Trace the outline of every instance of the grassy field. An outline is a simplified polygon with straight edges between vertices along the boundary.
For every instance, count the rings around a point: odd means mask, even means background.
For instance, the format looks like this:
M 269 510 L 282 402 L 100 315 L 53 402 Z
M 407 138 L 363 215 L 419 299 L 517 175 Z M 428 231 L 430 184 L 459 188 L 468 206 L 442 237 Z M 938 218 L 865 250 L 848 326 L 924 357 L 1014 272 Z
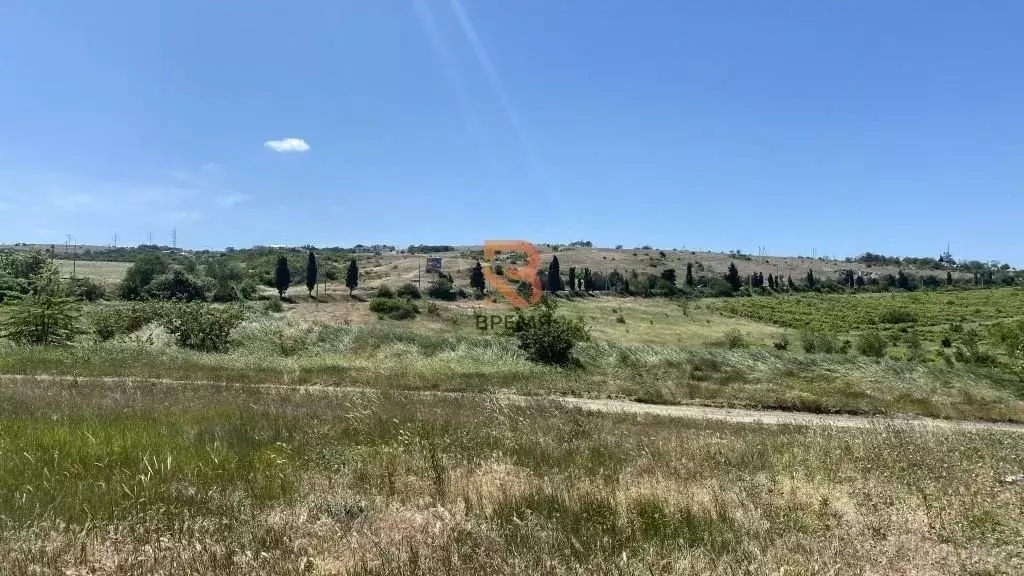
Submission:
M 116 574 L 165 573 L 216 574 L 594 574 L 1015 574 L 1024 569 L 1024 489 L 1002 479 L 1021 472 L 1021 438 L 1007 433 L 929 432 L 888 427 L 866 430 L 774 428 L 585 413 L 542 402 L 519 406 L 484 397 L 397 399 L 388 394 L 306 393 L 243 387 L 155 385 L 93 381 L 40 383 L 0 378 L 0 574 Z
M 123 262 L 105 262 L 83 261 L 76 262 L 65 260 L 57 260 L 62 277 L 69 277 L 73 274 L 78 277 L 92 278 L 111 288 L 124 278 L 125 273 L 131 264 Z

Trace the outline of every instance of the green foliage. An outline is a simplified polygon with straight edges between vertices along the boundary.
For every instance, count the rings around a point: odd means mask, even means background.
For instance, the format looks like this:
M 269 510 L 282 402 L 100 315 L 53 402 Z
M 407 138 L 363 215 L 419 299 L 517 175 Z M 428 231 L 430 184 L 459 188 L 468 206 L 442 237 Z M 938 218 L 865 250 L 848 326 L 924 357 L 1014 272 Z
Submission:
M 458 295 L 453 286 L 451 280 L 447 277 L 441 276 L 434 280 L 428 287 L 427 293 L 429 297 L 440 300 L 453 301 L 457 299 Z
M 731 284 L 724 279 L 720 278 L 711 278 L 709 284 L 709 293 L 715 297 L 729 297 L 734 295 L 734 290 Z
M 318 270 L 316 257 L 313 251 L 309 251 L 307 260 L 305 284 L 311 298 L 314 288 L 316 287 L 317 283 Z
M 749 346 L 743 334 L 739 329 L 734 328 L 726 331 L 723 335 L 723 342 L 726 348 L 731 350 L 745 348 Z
M 406 299 L 387 297 L 376 297 L 370 300 L 369 309 L 383 317 L 395 320 L 413 319 L 419 313 L 419 309 L 413 301 Z
M 127 270 L 119 288 L 119 294 L 122 299 L 129 300 L 138 300 L 148 297 L 147 289 L 154 279 L 167 273 L 169 269 L 169 265 L 166 259 L 159 253 L 144 253 L 139 255 L 134 263 Z
M 693 264 L 688 262 L 686 267 L 685 284 L 688 287 L 692 288 L 695 284 L 693 274 Z
M 78 323 L 80 311 L 76 300 L 67 295 L 65 287 L 60 282 L 58 269 L 52 261 L 46 260 L 38 270 L 28 279 L 29 294 L 9 295 L 5 303 L 6 317 L 0 320 L 0 336 L 20 344 L 43 345 L 61 345 L 70 343 L 79 332 Z
M 486 283 L 481 264 L 478 260 L 470 272 L 470 287 L 482 293 L 486 288 Z
M 861 333 L 856 340 L 856 349 L 858 353 L 865 356 L 877 358 L 881 358 L 885 356 L 887 349 L 887 343 L 885 337 L 878 331 L 872 330 Z
M 89 315 L 89 323 L 91 331 L 99 340 L 104 341 L 120 336 L 130 334 L 161 318 L 163 314 L 163 305 L 157 303 L 137 302 L 132 302 L 127 304 L 110 304 L 95 308 Z
M 280 297 L 276 295 L 272 295 L 265 303 L 264 306 L 264 310 L 271 313 L 280 313 L 284 311 L 284 306 L 282 301 Z
M 773 347 L 777 350 L 784 351 L 788 350 L 790 343 L 789 338 L 787 334 L 782 334 L 779 339 L 773 342 Z
M 731 288 L 733 292 L 739 290 L 742 284 L 737 268 L 733 262 L 731 261 L 726 275 L 725 280 Z
M 398 297 L 410 299 L 421 299 L 421 294 L 420 289 L 415 284 L 409 283 L 405 283 L 396 290 L 395 295 Z
M 917 322 L 917 315 L 913 310 L 906 308 L 891 308 L 883 311 L 879 316 L 879 322 L 885 324 L 911 324 Z
M 226 352 L 229 348 L 231 331 L 239 325 L 244 317 L 244 312 L 240 307 L 233 305 L 222 306 L 196 302 L 182 302 L 165 306 L 160 322 L 166 330 L 175 337 L 176 344 L 181 347 L 204 352 Z
M 835 334 L 822 332 L 811 330 L 803 330 L 801 333 L 801 341 L 804 351 L 809 354 L 837 354 L 846 352 L 844 346 Z
M 355 259 L 351 259 L 347 268 L 345 284 L 349 290 L 351 295 L 354 290 L 358 287 L 359 281 L 359 270 Z
M 529 282 L 522 281 L 517 284 L 516 288 L 516 292 L 520 297 L 529 302 L 533 295 L 533 285 Z
M 106 297 L 106 289 L 103 284 L 97 282 L 91 278 L 83 277 L 78 278 L 73 278 L 68 281 L 68 289 L 69 293 L 72 297 L 90 302 L 100 301 Z
M 279 296 L 283 298 L 291 283 L 291 273 L 287 258 L 283 255 L 279 255 L 275 267 L 275 287 L 279 294 Z
M 205 264 L 205 271 L 212 285 L 212 300 L 216 302 L 227 302 L 249 300 L 256 298 L 256 285 L 248 276 L 244 268 L 237 262 L 227 258 L 218 257 L 209 259 Z
M 521 310 L 517 312 L 516 320 L 511 327 L 507 327 L 506 331 L 518 341 L 519 348 L 526 352 L 532 361 L 543 364 L 568 365 L 573 362 L 573 349 L 579 343 L 590 339 L 583 319 L 571 319 L 555 315 L 556 303 L 549 299 L 542 299 L 539 305 L 532 308 L 525 312 Z
M 161 300 L 196 301 L 206 300 L 207 284 L 191 275 L 181 268 L 175 267 L 168 273 L 154 278 L 144 291 L 149 298 Z
M 376 290 L 375 295 L 378 298 L 394 298 L 395 294 L 389 285 L 385 284 L 381 284 Z
M 553 293 L 554 293 L 562 289 L 562 282 L 560 274 L 560 265 L 557 256 L 553 256 L 551 263 L 549 265 L 547 279 L 547 291 Z

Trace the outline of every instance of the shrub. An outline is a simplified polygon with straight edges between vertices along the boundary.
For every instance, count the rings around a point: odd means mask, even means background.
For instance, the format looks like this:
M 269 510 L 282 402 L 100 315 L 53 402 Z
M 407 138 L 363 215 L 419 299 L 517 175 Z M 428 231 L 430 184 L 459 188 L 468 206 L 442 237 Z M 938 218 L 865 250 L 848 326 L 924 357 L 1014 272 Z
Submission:
M 943 348 L 951 348 L 953 344 L 950 336 L 948 335 L 947 335 L 942 338 L 940 343 Z
M 439 309 L 438 305 L 434 302 L 428 300 L 426 309 L 427 313 L 433 315 L 439 315 Z
M 773 346 L 776 350 L 785 351 L 789 349 L 790 341 L 787 334 L 782 334 L 779 340 L 773 341 Z
M 846 353 L 835 334 L 819 332 L 811 330 L 806 330 L 801 333 L 801 341 L 803 349 L 807 353 L 813 354 L 817 353 L 824 354 Z
M 284 311 L 284 307 L 281 299 L 279 295 L 274 295 L 269 298 L 264 305 L 264 309 L 268 312 L 275 313 L 280 313 Z
M 734 349 L 747 348 L 747 343 L 742 333 L 739 329 L 734 328 L 726 331 L 723 335 L 723 340 L 725 347 L 731 350 Z
M 79 332 L 78 326 L 79 308 L 76 300 L 67 295 L 60 281 L 58 268 L 51 262 L 45 262 L 38 272 L 28 279 L 29 293 L 24 295 L 9 295 L 6 302 L 7 316 L 0 323 L 0 336 L 21 344 L 48 345 L 61 345 L 70 343 Z
M 421 294 L 420 289 L 414 284 L 410 283 L 406 283 L 399 287 L 395 292 L 395 296 L 410 299 L 421 299 Z
M 72 278 L 69 282 L 69 291 L 71 296 L 91 302 L 102 300 L 106 295 L 106 290 L 103 285 L 89 278 Z
M 231 331 L 241 323 L 244 315 L 241 309 L 236 306 L 219 306 L 196 302 L 167 304 L 161 319 L 162 326 L 174 336 L 178 346 L 204 352 L 223 352 L 229 349 Z
M 376 298 L 395 298 L 395 292 L 386 284 L 381 284 L 376 291 Z
M 617 323 L 623 324 L 627 323 L 624 317 L 621 313 L 617 315 L 616 320 Z
M 101 340 L 109 340 L 117 336 L 130 334 L 159 319 L 162 315 L 163 309 L 160 304 L 135 302 L 125 305 L 110 305 L 100 307 L 90 315 L 90 324 L 92 332 Z
M 458 296 L 454 289 L 451 281 L 446 278 L 438 278 L 429 285 L 427 292 L 428 296 L 440 300 L 452 301 L 456 300 Z
M 882 312 L 879 317 L 879 322 L 885 324 L 910 324 L 918 322 L 916 313 L 912 310 L 904 308 L 894 308 L 892 309 L 888 309 Z
M 256 295 L 256 287 L 254 282 L 248 277 L 246 272 L 240 264 L 224 258 L 213 258 L 206 262 L 205 270 L 212 286 L 212 299 L 216 302 L 227 302 L 249 300 L 254 299 Z
M 881 358 L 885 356 L 887 348 L 887 343 L 885 338 L 879 331 L 868 331 L 859 335 L 856 342 L 856 349 L 859 354 L 870 357 Z
M 371 299 L 369 307 L 371 311 L 388 318 L 395 320 L 413 319 L 419 312 L 419 310 L 415 303 L 410 300 L 393 298 L 376 297 Z
M 194 301 L 205 300 L 207 289 L 206 285 L 180 268 L 175 268 L 171 272 L 154 278 L 145 291 L 150 298 L 164 300 Z
M 513 325 L 506 328 L 507 332 L 517 339 L 519 348 L 526 352 L 532 361 L 545 364 L 560 365 L 570 365 L 574 360 L 572 352 L 577 343 L 590 339 L 583 319 L 569 319 L 555 315 L 556 304 L 552 300 L 543 299 L 540 304 L 524 313 L 520 310 Z
M 146 297 L 146 291 L 152 281 L 157 277 L 166 273 L 169 267 L 167 261 L 162 255 L 153 253 L 142 253 L 127 270 L 119 288 L 119 293 L 122 299 L 129 300 L 136 300 Z

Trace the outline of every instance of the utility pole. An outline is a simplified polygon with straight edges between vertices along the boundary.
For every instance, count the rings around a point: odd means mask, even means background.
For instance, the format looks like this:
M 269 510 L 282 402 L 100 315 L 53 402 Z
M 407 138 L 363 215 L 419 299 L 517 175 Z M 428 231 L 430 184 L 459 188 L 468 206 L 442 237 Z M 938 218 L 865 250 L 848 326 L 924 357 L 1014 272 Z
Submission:
M 149 232 L 148 235 L 148 244 L 151 245 L 152 245 L 153 240 L 152 237 L 152 232 Z
M 176 228 L 172 228 L 172 248 L 176 248 Z
M 117 243 L 118 237 L 117 233 L 115 233 L 113 239 L 113 246 L 116 250 L 117 246 Z

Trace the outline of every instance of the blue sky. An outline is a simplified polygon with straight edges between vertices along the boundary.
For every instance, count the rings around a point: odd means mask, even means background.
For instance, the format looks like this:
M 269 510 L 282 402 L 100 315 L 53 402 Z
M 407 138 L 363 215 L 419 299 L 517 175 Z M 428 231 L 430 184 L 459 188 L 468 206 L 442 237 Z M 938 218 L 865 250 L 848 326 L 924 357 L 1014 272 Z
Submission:
M 955 256 L 1022 262 L 1024 203 L 1024 3 L 1008 0 L 799 1 L 559 0 L 406 0 L 279 2 L 5 0 L 0 11 L 0 241 L 61 242 L 69 232 L 81 243 L 146 242 L 170 243 L 170 229 L 177 228 L 179 245 L 197 248 L 263 244 L 480 243 L 492 237 L 561 242 L 586 238 L 596 243 L 757 252 L 846 256 L 865 251 L 934 256 L 950 242 Z

